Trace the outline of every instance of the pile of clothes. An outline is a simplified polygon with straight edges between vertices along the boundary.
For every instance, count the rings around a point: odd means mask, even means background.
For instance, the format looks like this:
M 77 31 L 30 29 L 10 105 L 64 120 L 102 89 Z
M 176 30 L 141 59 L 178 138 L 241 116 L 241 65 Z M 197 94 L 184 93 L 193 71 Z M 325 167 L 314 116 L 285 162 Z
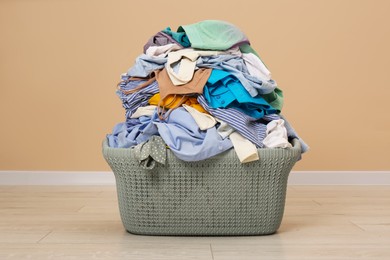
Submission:
M 166 164 L 166 149 L 170 149 L 179 159 L 186 161 L 195 161 L 204 160 L 233 148 L 241 163 L 259 160 L 257 148 L 291 148 L 290 139 L 298 138 L 304 153 L 309 148 L 298 136 L 286 119 L 281 114 L 283 103 L 283 95 L 266 67 L 244 33 L 235 26 L 225 21 L 207 20 L 193 24 L 180 26 L 176 32 L 169 27 L 153 35 L 144 46 L 144 53 L 137 57 L 134 66 L 121 76 L 121 80 L 118 86 L 117 94 L 120 98 L 126 111 L 126 120 L 114 127 L 112 134 L 107 135 L 109 147 L 118 148 L 133 148 L 135 157 L 143 168 L 153 168 L 157 163 Z

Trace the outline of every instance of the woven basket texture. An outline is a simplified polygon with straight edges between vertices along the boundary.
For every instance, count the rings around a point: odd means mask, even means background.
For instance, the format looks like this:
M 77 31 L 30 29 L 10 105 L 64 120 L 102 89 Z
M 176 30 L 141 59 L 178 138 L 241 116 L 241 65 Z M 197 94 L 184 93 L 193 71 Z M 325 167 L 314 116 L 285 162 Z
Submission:
M 141 168 L 135 159 L 131 148 L 109 148 L 106 139 L 103 143 L 103 155 L 113 171 L 116 179 L 118 200 L 121 218 L 125 228 L 129 233 L 149 235 L 263 235 L 275 233 L 281 224 L 284 211 L 288 176 L 293 166 L 300 156 L 301 150 L 298 140 L 292 140 L 293 148 L 281 149 L 258 149 L 260 160 L 244 164 L 240 163 L 233 149 L 206 160 L 195 162 L 187 162 L 177 159 L 173 153 L 168 149 L 166 166 L 158 164 L 152 171 Z

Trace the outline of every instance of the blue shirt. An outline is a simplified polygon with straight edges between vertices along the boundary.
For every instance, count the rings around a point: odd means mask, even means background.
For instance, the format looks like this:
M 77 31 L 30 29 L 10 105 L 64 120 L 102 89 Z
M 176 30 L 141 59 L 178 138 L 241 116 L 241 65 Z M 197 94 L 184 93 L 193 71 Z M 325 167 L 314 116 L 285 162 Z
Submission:
M 275 81 L 271 79 L 268 81 L 263 81 L 257 78 L 250 75 L 248 70 L 243 59 L 240 57 L 232 55 L 219 55 L 215 56 L 202 56 L 198 58 L 197 63 L 197 67 L 202 68 L 211 68 L 225 71 L 230 73 L 236 77 L 250 94 L 253 98 L 259 94 L 268 94 L 273 92 L 277 85 Z
M 145 54 L 141 54 L 141 55 L 137 57 L 134 66 L 133 66 L 128 70 L 127 74 L 128 76 L 137 77 L 142 77 L 144 78 L 149 76 L 153 71 L 158 70 L 164 68 L 165 63 L 167 62 L 167 58 L 161 57 L 155 57 L 149 56 Z
M 172 110 L 168 117 L 163 121 L 159 119 L 156 111 L 152 117 L 143 116 L 138 119 L 127 119 L 126 122 L 117 124 L 114 128 L 112 134 L 107 136 L 110 147 L 121 148 L 126 148 L 133 147 L 140 143 L 147 141 L 152 135 L 160 135 L 166 144 L 179 159 L 186 161 L 197 161 L 206 159 L 223 152 L 233 147 L 231 141 L 227 138 L 223 139 L 218 133 L 215 127 L 208 129 L 204 131 L 199 129 L 199 127 L 193 118 L 183 107 Z
M 200 130 L 199 127 L 191 115 L 182 107 L 179 108 L 172 110 L 168 117 L 165 121 L 154 122 L 158 129 L 159 134 L 174 154 L 180 159 L 186 161 L 198 161 L 206 159 L 228 150 L 233 146 L 229 138 L 222 139 L 215 127 L 210 128 L 206 130 Z
M 274 114 L 278 112 L 259 95 L 252 97 L 237 78 L 229 72 L 213 69 L 211 74 L 203 90 L 204 96 L 211 108 L 234 108 L 254 118 L 259 119 L 268 114 Z
M 120 148 L 129 148 L 134 146 L 147 140 L 153 135 L 158 135 L 157 129 L 155 127 L 154 129 L 150 127 L 151 121 L 151 117 L 143 116 L 138 119 L 127 119 L 126 122 L 118 123 L 113 129 L 111 134 L 107 135 L 108 143 L 109 147 Z

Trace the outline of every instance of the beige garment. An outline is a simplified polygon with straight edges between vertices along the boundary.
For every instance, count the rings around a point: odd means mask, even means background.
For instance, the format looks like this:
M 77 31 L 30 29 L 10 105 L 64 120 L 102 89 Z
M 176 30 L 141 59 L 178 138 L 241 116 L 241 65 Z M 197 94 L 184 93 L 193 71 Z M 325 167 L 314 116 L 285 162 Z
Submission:
M 218 128 L 217 129 L 218 134 L 224 139 L 227 137 L 231 140 L 235 151 L 241 163 L 245 163 L 257 160 L 259 160 L 259 157 L 257 149 L 255 145 L 233 129 L 230 125 L 223 121 L 218 119 L 216 119 L 220 124 Z
M 151 116 L 155 113 L 157 106 L 153 105 L 149 105 L 149 106 L 140 107 L 129 117 L 132 118 L 138 118 L 142 116 Z
M 166 57 L 170 52 L 182 49 L 183 47 L 175 43 L 170 43 L 172 44 L 169 44 L 161 46 L 151 46 L 147 49 L 145 54 L 150 56 L 157 57 Z
M 203 113 L 199 111 L 195 108 L 185 104 L 181 105 L 188 111 L 193 118 L 199 127 L 200 130 L 206 130 L 210 128 L 214 127 L 217 122 L 215 118 L 209 114 Z
M 215 55 L 228 54 L 232 55 L 243 56 L 238 47 L 224 51 L 201 51 L 189 48 L 184 49 L 177 51 L 171 52 L 168 54 L 168 58 L 165 67 L 170 78 L 173 84 L 179 86 L 188 83 L 193 78 L 197 59 L 201 56 L 211 56 Z M 173 66 L 179 66 L 177 72 L 174 71 Z
M 156 77 L 159 87 L 161 100 L 164 100 L 168 95 L 173 94 L 178 94 L 182 95 L 187 94 L 203 94 L 203 89 L 211 73 L 212 69 L 208 69 L 202 68 L 195 71 L 193 78 L 187 83 L 183 85 L 179 86 L 174 85 L 170 79 L 165 68 L 159 71 L 155 71 Z
M 229 124 L 223 121 L 216 118 L 216 121 L 220 123 L 217 129 L 218 134 L 224 139 L 228 137 L 229 135 L 235 131 Z
M 240 134 L 238 132 L 234 132 L 229 135 L 229 137 L 234 147 L 234 149 L 241 163 L 246 163 L 254 161 L 259 160 L 259 157 L 257 149 L 255 145 Z

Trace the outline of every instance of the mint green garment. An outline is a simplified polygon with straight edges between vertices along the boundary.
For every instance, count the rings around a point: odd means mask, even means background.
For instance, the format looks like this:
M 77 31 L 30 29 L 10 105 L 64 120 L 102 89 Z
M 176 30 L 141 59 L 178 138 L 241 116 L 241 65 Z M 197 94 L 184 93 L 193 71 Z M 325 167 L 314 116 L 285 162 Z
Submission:
M 245 34 L 238 28 L 234 25 L 224 21 L 214 20 L 205 20 L 200 22 L 188 25 L 183 25 L 178 28 L 177 32 L 185 32 L 189 39 L 192 48 L 214 50 L 226 50 L 232 47 L 238 46 L 244 43 L 249 43 L 249 41 Z

